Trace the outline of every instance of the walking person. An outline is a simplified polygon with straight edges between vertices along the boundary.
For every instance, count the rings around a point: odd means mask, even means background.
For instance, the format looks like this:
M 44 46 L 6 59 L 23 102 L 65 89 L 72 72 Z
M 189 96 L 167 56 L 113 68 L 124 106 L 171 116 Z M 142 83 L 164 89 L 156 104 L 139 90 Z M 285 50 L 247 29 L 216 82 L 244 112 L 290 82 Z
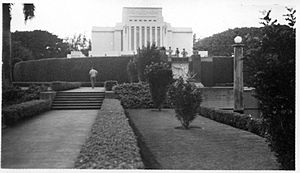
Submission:
M 90 71 L 89 70 L 90 79 L 92 88 L 93 90 L 96 82 L 96 77 L 98 73 L 97 70 L 96 70 L 92 67 Z

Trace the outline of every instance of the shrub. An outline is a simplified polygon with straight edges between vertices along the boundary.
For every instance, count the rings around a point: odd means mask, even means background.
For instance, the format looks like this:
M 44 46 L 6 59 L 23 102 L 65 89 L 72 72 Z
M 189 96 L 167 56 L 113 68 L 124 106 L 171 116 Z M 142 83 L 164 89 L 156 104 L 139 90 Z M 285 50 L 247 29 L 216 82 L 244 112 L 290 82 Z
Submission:
M 138 52 L 137 56 L 135 58 L 135 62 L 137 66 L 138 78 L 139 81 L 141 82 L 141 81 L 145 82 L 146 80 L 144 72 L 147 65 L 150 65 L 153 61 L 153 63 L 157 63 L 162 62 L 164 57 L 159 49 L 154 44 L 150 45 L 148 42 L 147 46 L 142 49 L 139 49 Z
M 85 143 L 82 147 L 79 155 L 75 163 L 75 168 L 86 169 L 143 169 L 144 167 L 140 153 L 140 150 L 138 146 L 136 137 L 132 129 L 129 124 L 128 120 L 125 115 L 124 110 L 117 99 L 105 99 L 99 112 L 94 124 L 93 124 L 90 135 L 87 139 Z
M 131 58 L 127 65 L 127 72 L 129 79 L 130 83 L 137 82 L 137 77 L 138 73 L 137 72 L 136 64 Z
M 21 120 L 32 116 L 37 115 L 43 112 L 50 110 L 51 102 L 48 100 L 31 100 L 33 101 L 24 102 L 22 103 L 9 106 L 2 109 L 2 121 L 7 125 L 12 125 Z
M 250 83 L 255 87 L 257 95 L 256 96 L 261 103 L 262 107 L 262 116 L 267 126 L 267 140 L 269 141 L 271 149 L 276 152 L 277 159 L 283 169 L 290 170 L 295 170 L 295 39 L 295 29 L 292 27 L 295 22 L 294 14 L 295 10 L 289 8 L 290 14 L 286 15 L 290 26 L 277 24 L 269 16 L 270 10 L 264 18 L 265 22 L 262 22 L 265 26 L 263 30 L 265 36 L 261 39 L 261 43 L 255 49 L 251 49 L 247 54 L 245 58 L 245 63 L 247 63 L 249 78 Z
M 108 91 L 112 91 L 113 86 L 117 85 L 119 83 L 117 81 L 111 80 L 109 81 L 105 81 L 105 84 L 104 85 L 106 90 Z
M 6 106 L 32 100 L 37 99 L 39 99 L 39 96 L 40 92 L 48 90 L 47 89 L 47 87 L 43 85 L 39 86 L 35 85 L 30 85 L 27 90 L 22 90 L 20 87 L 16 86 L 12 86 L 8 88 L 3 89 L 3 106 Z
M 260 136 L 265 137 L 266 129 L 265 125 L 262 119 L 254 118 L 250 116 L 252 115 L 241 114 L 230 111 L 222 110 L 214 108 L 203 107 L 199 107 L 201 108 L 198 110 L 200 115 L 209 118 L 218 122 L 232 126 L 241 129 L 249 131 Z
M 162 62 L 160 63 L 153 63 L 153 62 L 148 66 L 147 66 L 145 70 L 145 74 L 149 83 L 150 90 L 152 98 L 155 108 L 158 108 L 159 112 L 161 109 L 162 105 L 164 102 L 166 98 L 166 93 L 167 95 L 168 88 L 172 81 L 172 71 L 168 64 Z
M 145 83 L 123 83 L 125 84 L 120 84 L 115 86 L 114 90 L 116 95 L 117 95 L 120 100 L 123 107 L 127 109 L 142 108 L 153 108 L 153 103 L 151 99 L 150 89 L 149 88 L 149 84 Z
M 196 87 L 196 86 L 189 83 L 190 82 L 184 83 L 184 82 L 181 76 L 177 81 L 173 83 L 169 90 L 169 96 L 172 103 L 175 109 L 177 119 L 181 122 L 182 126 L 186 129 L 188 129 L 191 122 L 195 119 L 197 112 L 198 109 L 202 100 L 201 95 L 201 89 Z
M 78 88 L 82 85 L 81 84 L 80 82 L 72 82 L 58 81 L 54 81 L 56 82 L 52 82 L 51 89 L 52 87 L 52 90 L 56 91 L 60 91 L 72 89 Z
M 58 81 L 81 82 L 90 82 L 90 79 L 88 73 L 92 65 L 99 72 L 96 78 L 96 81 L 101 82 L 108 80 L 116 80 L 120 83 L 129 82 L 126 69 L 128 61 L 133 57 L 127 56 L 121 56 L 119 57 L 100 57 L 78 58 L 73 58 L 69 59 L 65 58 L 56 58 L 36 60 L 26 61 L 20 62 L 15 65 L 14 72 L 14 80 L 20 82 L 47 82 Z

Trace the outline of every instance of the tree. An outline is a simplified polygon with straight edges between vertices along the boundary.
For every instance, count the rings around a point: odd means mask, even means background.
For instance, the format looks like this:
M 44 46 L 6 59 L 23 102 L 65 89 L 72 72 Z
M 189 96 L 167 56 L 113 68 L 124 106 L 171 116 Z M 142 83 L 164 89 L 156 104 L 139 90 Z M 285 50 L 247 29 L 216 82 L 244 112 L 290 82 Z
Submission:
M 154 63 L 152 62 L 151 64 L 146 66 L 145 73 L 145 75 L 149 84 L 151 94 L 154 105 L 160 112 L 166 98 L 166 94 L 171 83 L 173 78 L 172 71 L 171 67 L 166 63 L 162 62 L 158 63 Z
M 165 60 L 165 56 L 162 55 L 162 51 L 158 49 L 155 45 L 155 44 L 150 45 L 150 43 L 148 43 L 147 46 L 142 48 L 143 49 L 138 49 L 138 53 L 135 57 L 135 60 L 134 60 L 137 66 L 138 78 L 139 82 L 145 81 L 145 78 L 144 71 L 147 65 L 150 65 L 153 61 L 153 63 L 157 63 Z
M 63 40 L 52 34 L 46 31 L 36 30 L 32 31 L 25 31 L 21 32 L 15 31 L 17 32 L 12 33 L 12 44 L 14 45 L 16 42 L 20 44 L 25 48 L 31 51 L 32 53 L 33 58 L 31 59 L 35 59 L 56 58 L 62 58 L 67 56 L 69 50 L 69 46 L 68 43 L 64 43 Z
M 288 25 L 276 24 L 278 20 L 272 20 L 270 17 L 271 10 L 269 10 L 261 23 L 264 25 L 263 32 L 264 35 L 257 46 L 247 52 L 244 63 L 248 65 L 246 70 L 250 73 L 249 79 L 256 91 L 256 96 L 261 103 L 262 115 L 264 121 L 267 128 L 267 140 L 272 151 L 276 152 L 277 159 L 283 169 L 290 170 L 295 170 L 295 29 L 293 28 L 296 18 L 294 18 L 295 10 L 288 8 L 290 15 L 284 15 L 288 17 L 289 21 Z
M 2 5 L 3 15 L 2 13 L 3 20 L 2 39 L 3 37 L 2 46 L 2 59 L 3 63 L 2 74 L 2 84 L 3 88 L 7 88 L 7 87 L 11 86 L 12 79 L 11 62 L 11 36 L 10 27 L 11 17 L 10 13 L 12 4 L 10 3 L 3 3 Z M 34 17 L 34 13 L 35 7 L 33 4 L 23 4 L 23 8 L 24 18 L 25 21 Z
M 91 51 L 91 40 L 87 39 L 85 35 L 83 34 L 76 35 L 76 33 L 73 37 L 69 37 L 65 39 L 65 43 L 66 41 L 69 45 L 70 52 L 71 51 L 80 51 L 86 56 L 90 55 L 89 54 L 90 49 Z

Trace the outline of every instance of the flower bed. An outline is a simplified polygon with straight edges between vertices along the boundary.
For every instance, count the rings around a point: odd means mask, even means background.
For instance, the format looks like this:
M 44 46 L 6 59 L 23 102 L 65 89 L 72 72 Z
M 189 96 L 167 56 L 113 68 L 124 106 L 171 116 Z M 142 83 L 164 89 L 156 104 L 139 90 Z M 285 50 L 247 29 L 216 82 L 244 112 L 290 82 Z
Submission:
M 241 129 L 249 131 L 260 136 L 264 137 L 265 135 L 266 130 L 264 125 L 262 119 L 260 119 L 254 118 L 249 115 L 241 114 L 229 111 L 222 110 L 214 108 L 202 107 L 201 107 L 199 111 L 200 115 L 209 118 L 218 122 L 232 126 Z
M 6 125 L 12 125 L 21 120 L 26 118 L 34 116 L 46 111 L 50 110 L 51 103 L 50 100 L 31 100 L 33 101 L 24 102 L 22 103 L 9 106 L 2 109 L 2 122 Z
M 145 167 L 143 163 L 139 152 L 140 150 L 137 145 L 137 140 L 129 124 L 128 120 L 125 115 L 124 111 L 118 100 L 114 99 L 105 99 L 96 119 L 91 131 L 90 135 L 82 147 L 79 155 L 75 163 L 75 168 L 86 169 L 141 169 Z

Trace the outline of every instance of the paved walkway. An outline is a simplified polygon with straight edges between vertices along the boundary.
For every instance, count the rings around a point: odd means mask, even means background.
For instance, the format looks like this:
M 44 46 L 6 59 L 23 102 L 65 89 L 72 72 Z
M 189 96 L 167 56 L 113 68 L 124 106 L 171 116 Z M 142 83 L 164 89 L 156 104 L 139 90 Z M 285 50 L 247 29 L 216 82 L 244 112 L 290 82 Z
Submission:
M 140 136 L 143 155 L 147 157 L 145 165 L 149 168 L 168 169 L 187 169 L 210 170 L 269 170 L 278 169 L 278 165 L 273 154 L 270 151 L 264 138 L 258 136 L 249 132 L 245 131 L 199 116 L 193 121 L 191 130 L 184 130 L 176 127 L 181 127 L 180 122 L 176 119 L 174 110 L 169 109 L 164 109 L 160 112 L 147 109 L 139 109 L 137 110 L 128 110 L 130 118 Z
M 2 140 L 1 163 L 1 168 L 73 168 L 74 166 L 75 160 L 79 154 L 81 147 L 85 140 L 97 115 L 98 110 L 52 110 L 25 121 L 13 127 L 9 127 L 5 129 L 2 129 Z

